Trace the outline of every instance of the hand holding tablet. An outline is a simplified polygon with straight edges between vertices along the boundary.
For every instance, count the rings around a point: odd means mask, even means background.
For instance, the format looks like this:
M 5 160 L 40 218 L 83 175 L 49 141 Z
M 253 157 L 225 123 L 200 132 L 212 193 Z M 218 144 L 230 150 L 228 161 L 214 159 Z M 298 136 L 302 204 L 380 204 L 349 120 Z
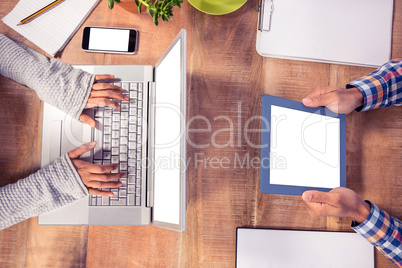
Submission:
M 334 189 L 327 193 L 316 191 L 307 191 L 303 193 L 302 198 L 303 200 L 311 210 L 312 214 L 316 216 L 327 216 L 346 217 L 350 217 L 354 221 L 358 223 L 362 223 L 366 219 L 370 213 L 371 208 L 369 204 L 362 200 L 354 191 L 347 188 L 340 187 Z
M 357 108 L 363 105 L 363 95 L 360 90 L 354 87 L 349 88 L 329 87 L 324 87 L 316 86 L 302 101 L 305 106 L 312 107 L 325 106 L 330 110 L 336 113 L 347 114 L 351 112 Z
M 337 114 L 324 107 L 308 108 L 300 102 L 289 100 L 268 95 L 264 95 L 262 99 L 262 117 L 261 126 L 262 130 L 261 141 L 261 159 L 260 188 L 262 193 L 300 195 L 307 190 L 329 191 L 335 187 L 346 187 L 346 138 L 345 115 Z

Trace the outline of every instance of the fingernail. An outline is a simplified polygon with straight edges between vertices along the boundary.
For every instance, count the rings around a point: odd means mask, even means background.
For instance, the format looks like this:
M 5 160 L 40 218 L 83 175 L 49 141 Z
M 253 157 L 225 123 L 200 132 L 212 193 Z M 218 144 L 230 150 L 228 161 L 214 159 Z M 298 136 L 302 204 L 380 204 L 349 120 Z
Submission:
M 95 127 L 96 126 L 95 122 L 91 122 L 90 125 L 91 127 Z
M 304 192 L 302 196 L 303 200 L 307 201 L 311 201 L 312 197 L 312 194 L 309 192 Z
M 121 179 L 122 178 L 124 178 L 128 175 L 125 173 L 124 173 L 120 174 Z
M 312 102 L 312 99 L 310 98 L 305 98 L 301 101 L 304 103 L 308 104 Z
M 86 143 L 81 146 L 84 148 L 90 148 L 96 145 L 96 142 L 95 141 L 91 141 L 93 142 Z
M 129 100 L 129 96 L 126 96 L 125 94 L 124 98 L 125 100 Z

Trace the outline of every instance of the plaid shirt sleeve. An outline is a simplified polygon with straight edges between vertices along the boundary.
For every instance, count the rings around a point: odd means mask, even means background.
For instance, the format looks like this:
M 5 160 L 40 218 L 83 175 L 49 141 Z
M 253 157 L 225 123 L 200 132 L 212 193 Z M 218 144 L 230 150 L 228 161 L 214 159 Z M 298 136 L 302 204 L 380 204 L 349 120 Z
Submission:
M 352 229 L 362 236 L 382 253 L 398 267 L 402 267 L 402 222 L 383 211 L 375 205 L 367 201 L 367 202 L 371 204 L 371 210 L 369 215 L 365 221 L 358 225 L 354 222 L 352 222 Z
M 375 71 L 368 75 L 347 84 L 345 88 L 356 87 L 362 92 L 364 99 L 364 105 L 355 111 L 365 111 L 382 107 L 387 107 L 393 105 L 402 105 L 402 59 L 397 60 L 393 60 L 385 64 Z

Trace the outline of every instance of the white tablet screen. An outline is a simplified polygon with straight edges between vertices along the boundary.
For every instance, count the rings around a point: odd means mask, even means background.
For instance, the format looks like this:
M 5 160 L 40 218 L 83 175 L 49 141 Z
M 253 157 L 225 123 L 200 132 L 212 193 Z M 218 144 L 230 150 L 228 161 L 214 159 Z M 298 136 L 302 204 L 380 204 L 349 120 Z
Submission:
M 270 156 L 271 160 L 270 177 L 270 184 L 294 186 L 333 188 L 340 186 L 340 119 L 319 114 L 314 114 L 302 111 L 271 105 L 271 117 Z M 277 160 L 281 160 L 282 165 L 274 165 Z

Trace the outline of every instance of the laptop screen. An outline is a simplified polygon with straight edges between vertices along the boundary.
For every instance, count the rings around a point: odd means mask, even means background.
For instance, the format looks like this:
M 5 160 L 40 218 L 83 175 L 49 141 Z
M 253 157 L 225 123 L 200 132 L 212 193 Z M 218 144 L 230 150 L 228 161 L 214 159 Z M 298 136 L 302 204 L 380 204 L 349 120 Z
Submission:
M 183 163 L 185 163 L 185 154 L 183 150 L 185 142 L 185 130 L 184 126 L 185 118 L 185 80 L 185 64 L 183 64 L 183 51 L 186 40 L 181 37 L 175 40 L 155 68 L 155 82 L 156 83 L 154 113 L 155 111 L 154 154 L 153 160 L 154 164 L 154 199 L 153 222 L 165 222 L 176 226 L 181 224 L 182 206 L 183 182 L 182 178 L 183 174 Z

